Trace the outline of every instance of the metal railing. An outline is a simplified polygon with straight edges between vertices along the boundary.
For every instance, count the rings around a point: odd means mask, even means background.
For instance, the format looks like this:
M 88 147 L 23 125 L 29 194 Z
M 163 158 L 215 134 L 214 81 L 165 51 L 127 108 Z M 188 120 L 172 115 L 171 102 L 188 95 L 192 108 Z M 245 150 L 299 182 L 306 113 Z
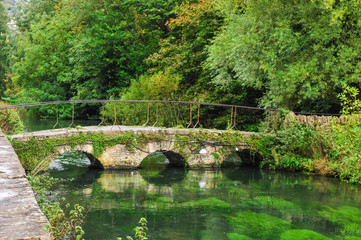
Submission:
M 240 114 L 240 109 L 259 111 L 264 111 L 267 124 L 265 132 L 272 132 L 278 130 L 278 120 L 281 110 L 265 108 L 226 104 L 179 101 L 144 100 L 69 100 L 65 101 L 61 101 L 41 102 L 12 105 L 0 107 L 0 111 L 6 111 L 10 109 L 25 109 L 27 130 L 29 131 L 29 120 L 28 108 L 40 106 L 56 105 L 56 122 L 52 129 L 54 129 L 58 126 L 62 127 L 59 122 L 59 110 L 58 106 L 61 104 L 72 104 L 72 116 L 71 123 L 67 128 L 75 127 L 74 121 L 75 115 L 75 104 L 91 104 L 102 103 L 102 114 L 101 121 L 98 126 L 105 125 L 104 107 L 106 103 L 113 103 L 113 121 L 112 126 L 117 126 L 117 116 L 116 103 L 140 103 L 147 104 L 146 121 L 142 126 L 148 126 L 155 127 L 159 122 L 159 104 L 174 104 L 189 105 L 189 122 L 184 126 L 188 128 L 196 128 L 201 126 L 201 107 L 206 106 L 230 108 L 230 115 L 227 129 L 232 130 L 230 129 L 237 130 L 237 118 Z M 155 122 L 151 125 L 150 120 L 151 113 L 150 108 L 151 103 L 156 105 L 155 116 L 153 115 Z M 196 106 L 196 115 L 192 115 L 194 114 L 193 106 Z M 193 118 L 197 115 L 195 124 L 193 122 Z

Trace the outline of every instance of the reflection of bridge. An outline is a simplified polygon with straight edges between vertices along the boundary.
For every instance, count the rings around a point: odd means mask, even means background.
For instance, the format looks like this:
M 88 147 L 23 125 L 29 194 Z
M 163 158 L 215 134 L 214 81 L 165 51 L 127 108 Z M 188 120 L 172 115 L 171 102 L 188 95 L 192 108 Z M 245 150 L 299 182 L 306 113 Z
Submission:
M 241 132 L 213 130 L 189 129 L 171 129 L 146 127 L 112 126 L 95 127 L 84 127 L 80 129 L 61 129 L 35 132 L 24 134 L 13 135 L 11 138 L 21 142 L 25 142 L 33 138 L 43 142 L 52 139 L 57 139 L 58 143 L 54 148 L 50 162 L 57 156 L 69 151 L 81 151 L 88 155 L 97 164 L 106 169 L 137 168 L 145 157 L 157 151 L 163 152 L 171 164 L 181 166 L 186 166 L 191 168 L 206 167 L 217 167 L 223 159 L 222 154 L 226 154 L 240 150 L 248 147 L 244 139 L 249 138 L 252 134 L 249 132 Z M 95 156 L 94 144 L 98 142 L 105 142 L 109 139 L 111 141 L 105 144 L 103 150 Z M 66 140 L 77 136 L 83 136 L 82 141 L 75 144 Z M 231 136 L 237 136 L 240 141 L 236 143 L 229 143 L 227 139 Z M 91 134 L 101 134 L 104 138 L 96 140 L 92 139 Z M 120 136 L 122 138 L 120 142 L 116 142 L 111 140 Z M 134 139 L 137 145 L 130 143 Z

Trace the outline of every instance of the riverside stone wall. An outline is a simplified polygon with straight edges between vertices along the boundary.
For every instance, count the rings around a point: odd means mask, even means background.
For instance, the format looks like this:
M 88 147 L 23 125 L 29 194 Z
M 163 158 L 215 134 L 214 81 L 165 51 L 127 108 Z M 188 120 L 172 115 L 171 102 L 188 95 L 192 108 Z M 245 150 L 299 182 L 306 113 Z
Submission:
M 4 135 L 0 129 L 0 239 L 5 240 L 29 239 L 36 240 L 51 240 L 49 233 L 45 232 L 45 225 L 49 223 L 47 219 L 43 214 L 39 208 L 25 173 L 14 150 L 5 135 Z
M 291 124 L 291 126 L 293 122 L 295 122 L 309 126 L 318 127 L 327 127 L 331 122 L 332 121 L 341 124 L 343 123 L 348 119 L 344 116 L 326 116 L 306 115 L 296 115 L 294 112 L 290 112 L 286 117 L 285 124 Z

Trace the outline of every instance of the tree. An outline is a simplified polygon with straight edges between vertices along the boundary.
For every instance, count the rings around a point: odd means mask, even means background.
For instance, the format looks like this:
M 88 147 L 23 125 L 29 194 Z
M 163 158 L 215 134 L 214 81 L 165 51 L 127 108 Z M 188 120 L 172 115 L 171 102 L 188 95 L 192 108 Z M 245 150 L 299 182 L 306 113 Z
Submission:
M 38 3 L 45 3 L 43 12 L 33 11 L 29 2 L 30 13 L 36 13 L 34 18 L 17 38 L 17 61 L 14 67 L 14 80 L 23 88 L 22 98 L 29 101 L 43 101 L 72 99 L 104 99 L 116 96 L 130 85 L 131 80 L 138 77 L 147 71 L 150 65 L 143 60 L 159 49 L 159 38 L 166 34 L 167 29 L 164 25 L 171 15 L 171 11 L 178 1 L 174 0 L 130 0 L 126 1 L 118 0 L 109 0 L 101 1 L 95 0 L 87 1 L 83 0 L 55 1 L 46 0 Z M 21 24 L 25 26 L 29 21 L 22 20 Z M 48 7 L 53 3 L 51 12 Z
M 297 0 L 277 0 L 273 1 L 263 0 L 248 1 L 249 3 L 244 14 L 230 14 L 223 32 L 217 36 L 209 50 L 208 67 L 216 74 L 215 82 L 226 85 L 236 81 L 253 88 L 262 90 L 264 94 L 260 102 L 263 106 L 309 111 L 338 111 L 339 103 L 336 96 L 344 84 L 359 86 L 361 78 L 361 66 L 360 62 L 361 50 L 360 31 L 361 3 L 356 0 L 325 1 L 321 0 L 309 0 L 305 1 Z
M 137 78 L 148 70 L 149 66 L 144 60 L 151 54 L 157 51 L 159 47 L 159 39 L 166 34 L 166 30 L 164 26 L 170 15 L 171 10 L 175 6 L 176 1 L 155 0 L 151 1 L 144 0 L 122 1 L 106 1 L 103 7 L 97 9 L 89 14 L 88 18 L 90 23 L 88 23 L 74 41 L 74 46 L 72 50 L 72 57 L 71 61 L 74 66 L 74 72 L 73 77 L 76 83 L 74 86 L 77 92 L 77 97 L 82 98 L 88 98 L 91 92 L 91 98 L 108 98 L 112 96 L 117 96 L 125 89 L 129 87 L 131 80 Z
M 4 96 L 4 93 L 6 89 L 6 80 L 7 82 L 6 73 L 8 72 L 9 66 L 8 57 L 10 49 L 9 47 L 8 40 L 8 31 L 7 27 L 8 17 L 5 9 L 3 0 L 0 0 L 0 98 Z
M 176 74 L 180 74 L 182 78 L 181 84 L 183 92 L 193 88 L 206 77 L 209 81 L 209 76 L 202 66 L 207 57 L 205 49 L 222 25 L 223 19 L 220 12 L 216 8 L 213 0 L 200 0 L 185 3 L 175 8 L 176 17 L 170 19 L 166 24 L 170 28 L 170 33 L 168 37 L 160 40 L 160 50 L 149 57 L 148 61 L 154 64 L 153 71 L 170 71 Z M 195 96 L 192 94 L 191 99 Z
M 18 27 L 20 32 L 22 32 L 26 31 L 30 29 L 32 23 L 36 22 L 39 18 L 38 19 L 38 15 L 52 15 L 54 12 L 54 5 L 59 4 L 60 0 L 20 0 L 15 2 L 14 18 L 16 22 L 17 27 Z

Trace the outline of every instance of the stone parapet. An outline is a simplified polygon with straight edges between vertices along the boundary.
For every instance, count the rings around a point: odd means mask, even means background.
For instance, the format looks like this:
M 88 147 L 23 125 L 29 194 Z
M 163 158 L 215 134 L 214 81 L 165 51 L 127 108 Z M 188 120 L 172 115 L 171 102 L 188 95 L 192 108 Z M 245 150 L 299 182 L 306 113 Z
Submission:
M 49 224 L 47 219 L 40 210 L 38 206 L 32 190 L 26 176 L 25 172 L 20 163 L 18 158 L 6 136 L 5 136 L 0 129 L 0 239 L 5 240 L 29 239 L 40 240 L 46 240 L 51 239 L 49 233 L 45 232 L 45 225 Z

